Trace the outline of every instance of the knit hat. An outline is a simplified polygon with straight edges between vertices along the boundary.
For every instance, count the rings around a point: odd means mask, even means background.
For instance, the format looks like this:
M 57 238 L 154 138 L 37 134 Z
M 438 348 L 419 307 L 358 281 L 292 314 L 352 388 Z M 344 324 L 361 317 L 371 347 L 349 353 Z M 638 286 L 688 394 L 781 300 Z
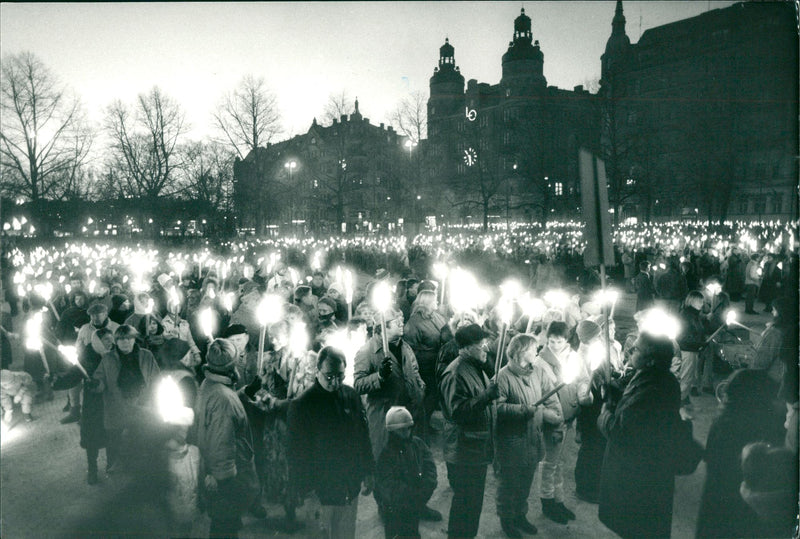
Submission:
M 478 324 L 470 324 L 460 328 L 455 332 L 455 340 L 459 349 L 464 348 L 479 343 L 484 339 L 488 337 L 488 335 Z
M 161 273 L 157 278 L 157 281 L 162 288 L 165 288 L 167 283 L 171 280 L 171 277 L 165 273 Z
M 392 406 L 386 414 L 385 423 L 387 431 L 393 431 L 415 425 L 411 414 L 404 406 Z
M 578 323 L 576 330 L 577 335 L 581 343 L 586 344 L 596 337 L 600 334 L 600 326 L 596 323 L 587 319 Z
M 235 360 L 237 353 L 235 345 L 226 339 L 222 338 L 218 338 L 213 341 L 210 346 L 206 358 L 207 363 L 206 368 L 212 372 L 220 374 L 227 374 L 234 370 L 235 364 Z

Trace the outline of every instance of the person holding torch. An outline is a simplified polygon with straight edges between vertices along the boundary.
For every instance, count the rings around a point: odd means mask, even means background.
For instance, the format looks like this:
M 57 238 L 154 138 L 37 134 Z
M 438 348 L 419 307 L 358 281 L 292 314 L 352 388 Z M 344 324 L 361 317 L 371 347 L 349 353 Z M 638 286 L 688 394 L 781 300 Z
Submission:
M 536 468 L 544 452 L 540 436 L 544 415 L 552 423 L 560 421 L 561 413 L 558 397 L 553 393 L 540 404 L 544 395 L 552 390 L 555 386 L 536 357 L 537 341 L 533 335 L 522 334 L 514 337 L 509 343 L 507 352 L 510 362 L 498 372 L 497 379 L 499 397 L 497 401 L 497 425 L 495 431 L 495 462 L 499 470 L 497 493 L 497 511 L 503 531 L 508 537 L 521 538 L 521 532 L 534 535 L 538 530 L 527 518 L 527 501 Z
M 542 431 L 544 440 L 544 455 L 541 464 L 541 494 L 542 512 L 549 519 L 564 525 L 576 515 L 564 505 L 563 478 L 563 448 L 566 435 L 579 411 L 578 387 L 573 382 L 579 368 L 577 355 L 571 350 L 567 340 L 569 330 L 566 321 L 551 321 L 546 331 L 546 346 L 541 350 L 538 362 L 550 383 L 555 386 L 560 386 L 557 396 L 560 407 L 559 414 L 545 414 Z M 595 323 L 596 335 L 599 335 L 599 328 Z
M 391 406 L 405 406 L 419 422 L 425 386 L 419 373 L 419 368 L 412 348 L 402 340 L 404 328 L 402 312 L 391 305 L 391 291 L 385 282 L 379 282 L 374 289 L 373 302 L 380 318 L 380 323 L 376 323 L 373 337 L 356 354 L 354 372 L 354 387 L 357 393 L 367 395 L 367 413 L 373 456 L 376 461 L 388 439 L 385 427 L 385 416 Z
M 471 324 L 458 329 L 455 334 L 455 340 L 459 348 L 459 356 L 446 368 L 440 385 L 445 423 L 444 430 L 444 457 L 447 467 L 448 481 L 453 490 L 453 497 L 449 514 L 448 537 L 469 538 L 477 536 L 483 503 L 487 466 L 492 460 L 493 453 L 491 435 L 493 420 L 493 402 L 499 398 L 500 393 L 497 383 L 489 379 L 487 371 L 491 372 L 486 342 L 489 336 L 478 324 Z

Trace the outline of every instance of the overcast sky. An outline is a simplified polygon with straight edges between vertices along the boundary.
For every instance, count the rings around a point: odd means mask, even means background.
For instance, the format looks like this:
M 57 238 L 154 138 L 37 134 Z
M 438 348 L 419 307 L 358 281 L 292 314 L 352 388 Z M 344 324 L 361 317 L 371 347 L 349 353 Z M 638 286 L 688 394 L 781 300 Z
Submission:
M 438 50 L 447 36 L 455 49 L 456 62 L 465 78 L 495 84 L 501 78 L 501 57 L 513 36 L 513 21 L 524 6 L 545 57 L 544 72 L 548 84 L 568 88 L 600 78 L 600 57 L 610 34 L 615 1 L 561 2 L 424 2 L 224 3 L 184 4 L 120 3 L 46 4 L 0 3 L 0 43 L 3 55 L 28 50 L 39 56 L 58 76 L 81 96 L 94 122 L 101 122 L 103 109 L 116 98 L 129 102 L 156 84 L 182 104 L 191 128 L 190 136 L 200 138 L 211 132 L 210 113 L 224 92 L 232 89 L 245 73 L 264 77 L 277 97 L 287 135 L 306 132 L 314 116 L 321 117 L 328 96 L 346 90 L 351 97 L 358 97 L 362 114 L 374 123 L 387 122 L 398 102 L 411 91 L 426 90 L 438 58 Z M 674 1 L 670 2 L 624 2 L 628 35 L 634 43 L 647 29 L 733 3 Z

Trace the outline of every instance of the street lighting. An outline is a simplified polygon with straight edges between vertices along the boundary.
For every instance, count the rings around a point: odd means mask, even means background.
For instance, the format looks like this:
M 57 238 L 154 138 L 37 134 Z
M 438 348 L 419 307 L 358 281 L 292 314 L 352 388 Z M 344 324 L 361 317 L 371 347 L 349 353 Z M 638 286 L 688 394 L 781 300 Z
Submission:
M 296 161 L 292 160 L 285 163 L 284 167 L 288 170 L 289 174 L 290 182 L 290 189 L 293 185 L 293 173 L 297 165 Z M 294 214 L 294 202 L 292 202 L 290 218 L 292 222 L 292 228 L 293 232 L 295 231 L 294 224 L 295 217 Z

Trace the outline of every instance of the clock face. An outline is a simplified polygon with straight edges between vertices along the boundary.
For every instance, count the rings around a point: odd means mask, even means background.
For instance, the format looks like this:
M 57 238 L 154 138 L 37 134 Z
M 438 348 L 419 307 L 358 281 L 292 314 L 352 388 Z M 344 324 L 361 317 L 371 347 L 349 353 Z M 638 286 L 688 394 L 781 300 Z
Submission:
M 475 120 L 477 116 L 477 112 L 473 109 L 471 109 L 467 107 L 466 109 L 465 107 L 465 112 L 466 118 L 470 121 L 475 121 Z
M 477 159 L 477 154 L 474 149 L 470 147 L 464 151 L 464 161 L 466 165 L 471 167 L 476 163 Z

